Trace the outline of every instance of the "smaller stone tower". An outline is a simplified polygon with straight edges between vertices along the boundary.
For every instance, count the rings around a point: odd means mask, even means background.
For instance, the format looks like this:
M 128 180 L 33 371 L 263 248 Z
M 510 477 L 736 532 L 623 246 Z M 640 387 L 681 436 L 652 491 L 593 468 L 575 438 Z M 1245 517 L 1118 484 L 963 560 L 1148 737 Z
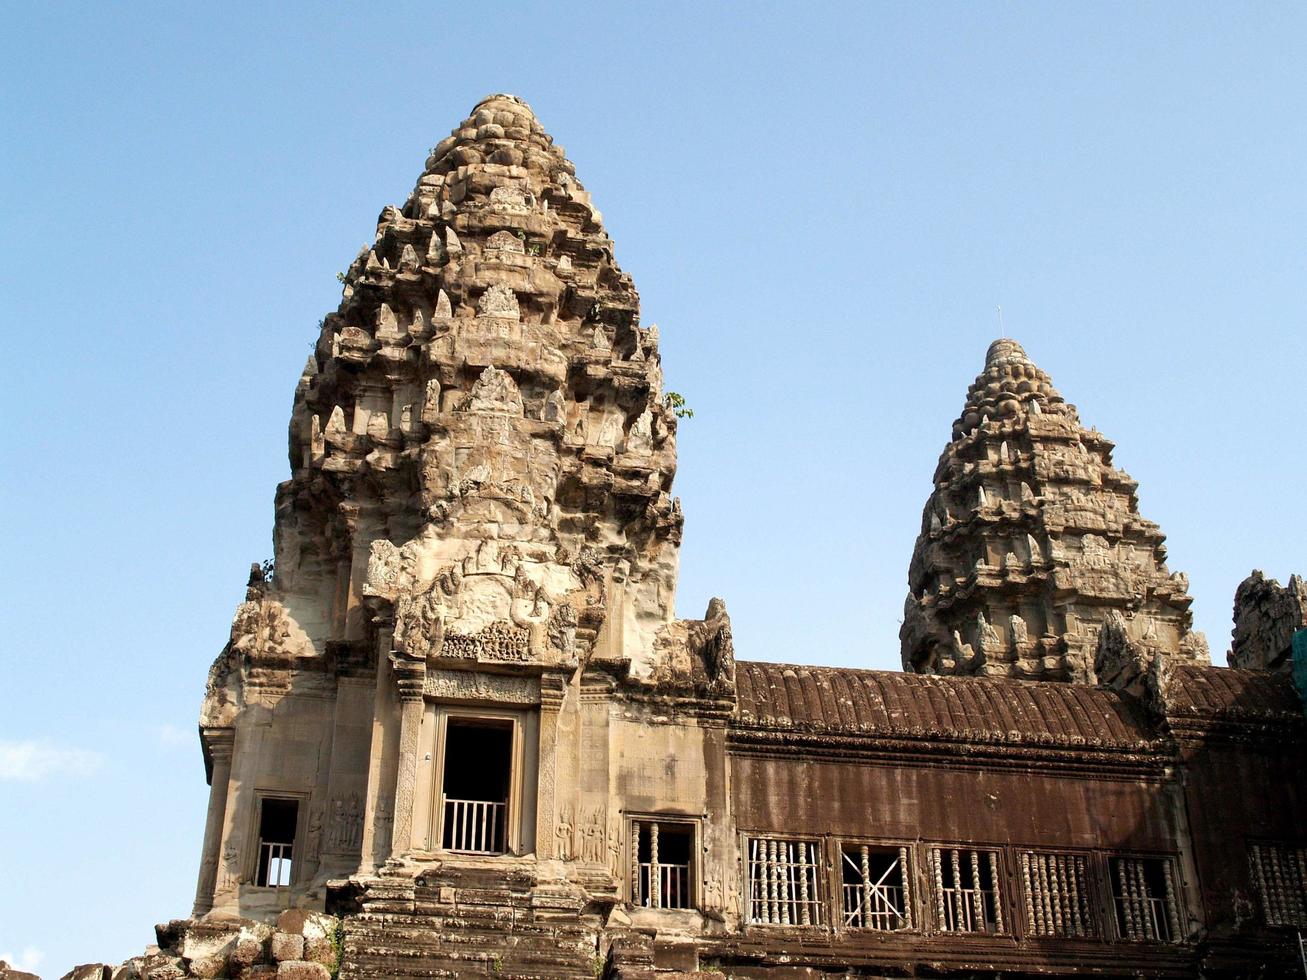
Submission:
M 1112 465 L 1113 442 L 1081 425 L 1075 407 L 1067 403 L 1016 341 L 1001 338 L 990 345 L 984 369 L 972 385 L 939 462 L 911 563 L 904 621 L 900 633 L 903 668 L 921 673 L 1002 675 L 1034 679 L 1093 682 L 1100 629 L 1119 620 L 1127 638 L 1149 658 L 1158 654 L 1204 664 L 1210 660 L 1202 634 L 1193 632 L 1186 576 L 1166 570 L 1163 533 L 1138 513 L 1137 482 Z

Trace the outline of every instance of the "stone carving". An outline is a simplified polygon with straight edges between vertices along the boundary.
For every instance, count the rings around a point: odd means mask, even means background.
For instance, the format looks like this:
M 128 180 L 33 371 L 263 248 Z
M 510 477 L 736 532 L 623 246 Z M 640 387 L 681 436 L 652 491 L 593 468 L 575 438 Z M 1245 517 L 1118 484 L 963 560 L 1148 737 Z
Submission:
M 575 823 L 574 810 L 570 805 L 560 809 L 555 827 L 555 856 L 561 860 L 571 860 L 575 857 L 574 842 Z
M 310 807 L 308 827 L 306 834 L 306 858 L 315 868 L 322 850 L 324 830 L 324 807 L 322 803 L 315 803 Z
M 599 432 L 596 441 L 596 445 L 607 448 L 612 448 L 616 446 L 621 433 L 621 424 L 619 419 L 615 414 L 605 413 L 600 424 Z
M 519 254 L 525 254 L 525 247 L 523 242 L 519 237 L 508 231 L 500 231 L 494 233 L 487 239 L 485 248 L 487 252 L 503 252 Z
M 1027 626 L 1023 618 L 1018 615 L 1011 615 L 1008 620 L 1009 632 L 1014 649 L 1019 649 L 1024 647 L 1028 641 L 1028 633 Z
M 1228 663 L 1232 667 L 1290 672 L 1292 665 L 1292 645 L 1295 632 L 1307 627 L 1307 581 L 1296 575 L 1290 576 L 1287 587 L 1281 587 L 1276 579 L 1268 579 L 1261 571 L 1255 571 L 1237 587 L 1234 604 L 1234 625 Z
M 466 410 L 470 412 L 496 413 L 518 416 L 523 415 L 523 404 L 521 395 L 516 384 L 510 375 L 493 367 L 486 367 L 474 385 L 470 394 Z
M 442 700 L 483 701 L 502 703 L 537 705 L 541 699 L 539 678 L 529 677 L 516 677 L 459 670 L 428 669 L 425 676 L 424 693 L 427 697 Z
M 693 650 L 701 659 L 710 684 L 718 688 L 731 688 L 735 679 L 735 659 L 730 619 L 723 599 L 713 597 L 710 601 L 703 620 L 691 626 L 690 642 Z
M 456 659 L 514 661 L 524 661 L 531 658 L 529 631 L 508 622 L 496 622 L 473 634 L 450 634 L 445 637 L 441 655 Z
M 360 798 L 358 792 L 351 792 L 345 797 L 336 797 L 331 801 L 327 843 L 327 850 L 342 852 L 356 852 L 361 845 L 362 825 L 362 812 Z
M 1156 621 L 1166 654 L 1182 661 L 1204 662 L 1192 625 L 1186 585 L 1171 578 L 1164 565 L 1163 535 L 1134 511 L 1133 480 L 1111 466 L 1112 443 L 1082 426 L 1075 411 L 1015 341 L 1003 338 L 993 343 L 940 459 L 935 489 L 927 503 L 912 560 L 900 642 L 904 669 L 944 673 L 999 673 L 1026 678 L 1090 681 L 1092 673 L 1077 647 L 1033 644 L 1007 617 L 1014 606 L 1038 602 L 1040 620 L 1052 624 L 1065 612 L 1096 626 L 1113 610 Z M 951 534 L 939 535 L 935 514 L 972 503 L 979 516 L 959 523 Z M 1009 648 L 1031 651 L 1010 657 L 990 623 L 1008 622 Z M 1012 555 L 1012 541 L 1024 537 L 1029 566 Z M 960 597 L 951 584 L 972 574 L 975 582 Z M 1105 487 L 1101 473 L 1115 473 L 1116 487 Z M 985 555 L 999 555 L 996 566 L 988 565 Z
M 478 303 L 478 316 L 518 319 L 520 315 L 519 305 L 514 291 L 505 284 L 494 284 L 483 293 Z
M 647 409 L 637 417 L 626 437 L 625 449 L 629 453 L 637 455 L 650 455 L 653 451 L 653 435 L 652 428 L 653 416 Z
M 376 847 L 379 852 L 384 854 L 389 852 L 391 847 L 391 840 L 394 818 L 394 805 L 389 795 L 383 793 L 377 800 L 374 823 L 374 828 Z
M 587 820 L 581 831 L 581 860 L 598 864 L 607 864 L 607 821 L 604 807 L 595 807 L 590 812 Z
M 566 411 L 563 393 L 561 389 L 556 389 L 547 396 L 542 407 L 541 420 L 548 422 L 558 422 L 564 420 Z
M 241 864 L 241 858 L 239 846 L 233 842 L 229 842 L 224 846 L 217 889 L 220 893 L 237 889 L 245 881 Z

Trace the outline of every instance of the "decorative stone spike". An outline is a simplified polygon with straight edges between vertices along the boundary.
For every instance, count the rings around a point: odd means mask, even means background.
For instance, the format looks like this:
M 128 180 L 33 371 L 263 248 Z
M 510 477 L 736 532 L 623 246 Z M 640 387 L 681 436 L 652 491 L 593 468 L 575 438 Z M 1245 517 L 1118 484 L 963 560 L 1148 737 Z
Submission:
M 445 244 L 445 250 L 448 255 L 457 255 L 461 254 L 463 250 L 461 242 L 458 235 L 452 227 L 446 226 L 444 230 Z
M 399 265 L 400 271 L 407 272 L 416 271 L 419 266 L 418 257 L 416 251 L 411 244 L 405 244 L 402 250 Z
M 449 297 L 444 289 L 439 289 L 433 316 L 437 319 L 447 319 L 452 318 L 452 307 Z
M 998 673 L 1038 679 L 1091 682 L 1098 629 L 1113 612 L 1131 612 L 1131 628 L 1144 657 L 1164 656 L 1180 662 L 1206 662 L 1201 636 L 1193 632 L 1186 585 L 1173 581 L 1164 564 L 1163 534 L 1136 512 L 1135 482 L 1111 464 L 1112 443 L 1082 427 L 1075 411 L 1015 341 L 1004 338 L 990 346 L 984 369 L 970 389 L 953 431 L 959 434 L 943 449 L 929 508 L 964 506 L 978 497 L 979 507 L 1004 514 L 1002 527 L 988 521 L 966 521 L 947 538 L 922 531 L 914 550 L 900 641 L 904 669 L 937 673 Z M 988 638 L 977 640 L 982 656 L 975 663 L 955 654 L 954 631 L 966 634 L 977 613 L 1002 623 L 1015 607 L 1047 626 L 1052 635 L 1022 660 L 994 658 Z M 1007 573 L 994 582 L 975 555 L 1008 554 L 1013 533 L 1024 533 L 1032 555 L 1030 574 L 1010 574 L 1018 567 L 1014 557 L 999 562 Z M 981 575 L 977 585 L 960 597 L 944 584 L 966 576 L 970 569 Z M 1003 419 L 999 426 L 985 426 L 996 413 Z M 1016 406 L 1027 408 L 1024 425 Z M 1048 540 L 1047 557 L 1037 542 Z M 1020 523 L 1008 526 L 1009 514 Z

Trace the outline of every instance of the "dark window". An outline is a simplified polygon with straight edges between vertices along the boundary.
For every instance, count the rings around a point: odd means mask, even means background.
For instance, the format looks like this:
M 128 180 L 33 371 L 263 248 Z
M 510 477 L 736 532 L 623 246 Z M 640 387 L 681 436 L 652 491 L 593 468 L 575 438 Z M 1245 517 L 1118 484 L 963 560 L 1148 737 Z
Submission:
M 638 820 L 632 822 L 632 836 L 635 865 L 632 871 L 632 898 L 636 905 L 653 908 L 683 909 L 694 907 L 693 887 L 693 855 L 695 834 L 693 824 L 675 822 Z
M 507 808 L 512 769 L 513 724 L 508 721 L 449 718 L 446 727 L 442 792 L 443 814 L 442 848 L 472 853 L 500 854 L 506 850 Z
M 1269 926 L 1307 927 L 1307 849 L 1294 847 L 1286 844 L 1258 843 L 1250 846 L 1250 862 L 1265 921 Z
M 823 923 L 820 891 L 820 844 L 814 839 L 801 840 L 766 837 L 756 837 L 747 839 L 749 903 L 749 921 L 756 925 L 815 926 Z
M 931 848 L 931 862 L 934 881 L 936 922 L 940 931 L 970 933 L 1005 933 L 999 888 L 998 852 L 965 848 Z
M 255 882 L 258 887 L 285 887 L 291 885 L 293 852 L 297 829 L 298 811 L 298 800 L 266 797 L 260 800 L 259 813 L 259 834 L 258 865 Z
M 1098 935 L 1098 930 L 1091 904 L 1088 862 L 1086 857 L 1078 855 L 1025 852 L 1021 854 L 1021 867 L 1026 896 L 1026 927 L 1029 935 L 1071 937 Z
M 1173 872 L 1169 860 L 1154 858 L 1110 858 L 1110 873 L 1117 931 L 1121 939 L 1160 942 L 1175 942 L 1180 930 Z

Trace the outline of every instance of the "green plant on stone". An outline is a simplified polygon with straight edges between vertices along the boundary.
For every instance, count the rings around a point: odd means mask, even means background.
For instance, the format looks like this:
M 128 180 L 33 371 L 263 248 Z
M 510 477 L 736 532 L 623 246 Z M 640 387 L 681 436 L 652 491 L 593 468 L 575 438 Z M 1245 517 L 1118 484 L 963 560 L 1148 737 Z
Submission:
M 331 980 L 338 980 L 340 971 L 343 951 L 343 942 L 344 924 L 342 918 L 337 923 L 331 935 L 331 943 L 333 955 L 333 965 L 331 971 Z
M 346 273 L 342 271 L 338 271 L 336 274 L 336 278 L 339 283 L 345 283 L 347 278 Z
M 691 418 L 695 415 L 693 409 L 689 407 L 683 395 L 678 392 L 672 391 L 667 391 L 664 396 L 664 405 L 673 412 L 678 419 L 683 418 Z

